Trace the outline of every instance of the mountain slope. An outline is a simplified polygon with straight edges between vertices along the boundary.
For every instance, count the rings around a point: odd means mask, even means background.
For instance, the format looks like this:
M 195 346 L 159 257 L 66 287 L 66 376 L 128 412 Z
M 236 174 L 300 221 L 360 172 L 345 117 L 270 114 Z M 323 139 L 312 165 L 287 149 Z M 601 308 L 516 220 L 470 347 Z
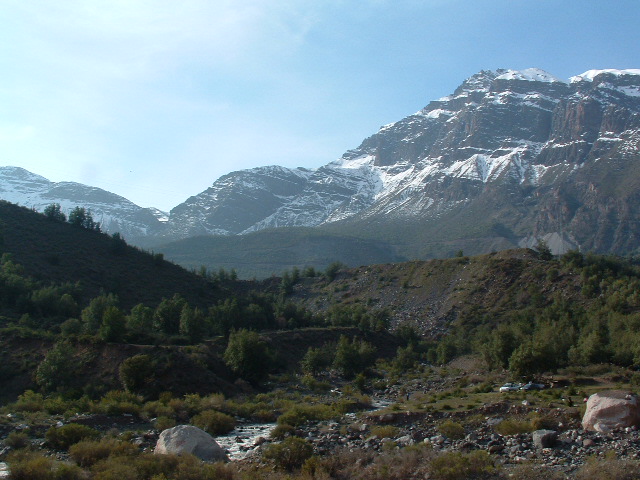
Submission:
M 103 292 L 118 294 L 121 308 L 127 310 L 141 302 L 155 307 L 161 300 L 179 293 L 193 305 L 204 306 L 213 304 L 226 294 L 220 287 L 214 287 L 205 279 L 159 257 L 116 242 L 110 236 L 48 219 L 43 215 L 4 201 L 0 201 L 0 251 L 11 255 L 13 261 L 22 266 L 26 275 L 46 284 L 78 283 L 84 303 Z
M 197 236 L 166 244 L 161 247 L 166 258 L 187 268 L 197 269 L 203 265 L 215 271 L 220 268 L 228 270 L 235 269 L 241 278 L 266 278 L 274 274 L 279 275 L 285 270 L 310 266 L 321 271 L 334 262 L 340 262 L 349 266 L 356 266 L 373 263 L 399 262 L 405 259 L 395 253 L 395 248 L 384 242 L 374 239 L 364 239 L 353 236 L 327 233 L 317 229 L 299 227 L 264 230 L 240 236 Z
M 0 167 L 0 199 L 41 211 L 47 206 L 53 203 L 60 204 L 63 212 L 67 215 L 74 207 L 83 207 L 90 210 L 95 221 L 100 223 L 102 230 L 109 233 L 119 232 L 128 239 L 133 241 L 138 238 L 156 235 L 162 230 L 166 214 L 156 209 L 143 208 L 120 196 L 101 189 L 73 182 L 52 182 L 42 176 L 36 175 L 20 167 Z

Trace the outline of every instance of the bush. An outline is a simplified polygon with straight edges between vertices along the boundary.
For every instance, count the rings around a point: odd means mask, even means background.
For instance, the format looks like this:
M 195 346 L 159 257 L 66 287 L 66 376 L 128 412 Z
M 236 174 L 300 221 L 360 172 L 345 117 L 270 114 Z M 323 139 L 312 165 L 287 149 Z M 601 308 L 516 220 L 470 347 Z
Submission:
M 431 463 L 431 472 L 434 478 L 441 480 L 461 480 L 494 473 L 496 469 L 490 456 L 485 450 L 478 450 L 467 454 L 456 452 L 447 452 L 433 459 Z
M 30 444 L 29 437 L 25 432 L 21 432 L 13 431 L 6 437 L 4 441 L 5 445 L 14 449 L 21 449 L 26 447 Z
M 176 426 L 176 421 L 174 418 L 163 416 L 159 416 L 156 420 L 154 424 L 154 428 L 159 431 L 161 432 L 167 429 L 172 428 Z
M 18 399 L 13 406 L 13 409 L 20 412 L 33 412 L 42 411 L 44 408 L 44 398 L 42 394 L 36 393 L 31 390 L 26 390 L 23 394 L 18 397 Z
M 191 418 L 191 423 L 212 435 L 220 435 L 225 434 L 231 431 L 235 428 L 235 419 L 229 415 L 213 410 L 206 410 Z
M 23 450 L 10 454 L 7 459 L 7 463 L 10 464 L 10 476 L 11 480 L 79 480 L 85 478 L 80 468 L 74 465 L 54 461 L 51 457 L 46 457 L 39 453 Z
M 231 333 L 229 339 L 227 347 L 224 353 L 224 361 L 235 373 L 244 379 L 251 382 L 259 382 L 267 375 L 272 359 L 266 344 L 256 332 L 242 329 Z
M 74 348 L 69 342 L 58 342 L 47 353 L 45 357 L 38 366 L 36 371 L 35 378 L 38 385 L 43 389 L 47 391 L 52 391 L 62 389 L 68 387 L 73 378 L 76 365 L 73 355 Z
M 91 467 L 99 461 L 107 458 L 111 456 L 132 456 L 138 453 L 138 449 L 133 445 L 127 442 L 120 441 L 116 439 L 110 438 L 98 441 L 86 440 L 81 441 L 71 446 L 69 450 L 70 455 L 75 462 L 82 467 Z
M 506 419 L 500 422 L 494 426 L 494 430 L 501 435 L 514 435 L 524 433 L 532 432 L 534 429 L 529 421 L 524 420 Z
M 384 426 L 373 426 L 371 429 L 371 434 L 376 436 L 379 438 L 393 438 L 397 436 L 399 432 L 399 428 L 395 426 L 389 425 Z
M 278 467 L 283 468 L 289 471 L 300 468 L 305 461 L 313 455 L 313 448 L 306 440 L 296 437 L 289 437 L 280 443 L 268 445 L 265 449 L 263 454 L 263 458 L 273 461 Z
M 464 427 L 459 423 L 455 422 L 451 420 L 447 420 L 439 425 L 438 429 L 440 433 L 450 439 L 455 440 L 464 438 L 465 434 Z
M 139 354 L 126 359 L 121 364 L 119 368 L 120 379 L 124 388 L 129 392 L 140 393 L 146 393 L 146 389 L 153 377 L 155 370 L 155 366 L 153 361 L 149 355 Z
M 119 415 L 127 413 L 138 415 L 140 414 L 142 403 L 142 397 L 125 391 L 109 391 L 94 408 L 99 412 L 109 415 Z
M 330 407 L 326 405 L 317 405 L 299 404 L 301 405 L 296 405 L 282 414 L 277 421 L 280 424 L 285 424 L 297 427 L 309 421 L 321 421 L 331 419 L 335 414 L 334 410 Z
M 54 448 L 61 450 L 66 450 L 72 445 L 86 439 L 94 439 L 99 437 L 99 432 L 96 430 L 80 424 L 71 423 L 60 427 L 52 427 L 46 432 L 45 437 L 48 443 Z
M 287 436 L 293 434 L 294 430 L 295 430 L 293 426 L 283 423 L 276 425 L 276 427 L 271 431 L 270 436 L 272 438 L 281 440 Z
M 578 480 L 597 480 L 605 478 L 620 480 L 630 480 L 640 478 L 640 467 L 637 462 L 629 460 L 620 460 L 615 458 L 615 453 L 606 455 L 604 459 L 598 459 L 593 457 L 589 458 L 581 468 L 577 472 L 575 478 Z

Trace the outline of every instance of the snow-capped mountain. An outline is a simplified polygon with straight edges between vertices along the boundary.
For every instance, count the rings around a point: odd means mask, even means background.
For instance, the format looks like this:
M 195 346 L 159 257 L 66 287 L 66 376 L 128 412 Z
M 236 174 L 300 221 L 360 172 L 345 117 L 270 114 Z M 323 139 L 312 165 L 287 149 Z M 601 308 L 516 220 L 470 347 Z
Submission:
M 469 253 L 533 244 L 544 237 L 557 252 L 572 248 L 620 253 L 634 251 L 640 247 L 640 70 L 591 70 L 564 81 L 544 71 L 533 69 L 482 71 L 464 81 L 451 95 L 433 101 L 417 113 L 385 126 L 342 157 L 316 169 L 271 166 L 233 172 L 215 181 L 211 187 L 172 209 L 167 218 L 162 212 L 141 208 L 123 198 L 102 190 L 68 182 L 55 183 L 15 167 L 0 168 L 0 198 L 41 210 L 50 203 L 60 203 L 66 212 L 78 205 L 88 207 L 106 231 L 121 231 L 129 241 L 150 245 L 198 235 L 240 235 L 271 228 L 299 226 L 317 227 L 358 237 L 384 240 L 406 258 L 442 256 L 461 249 Z
M 639 209 L 626 199 L 637 191 L 626 189 L 613 196 L 600 189 L 605 177 L 624 168 L 630 178 L 636 176 L 640 130 L 640 70 L 590 70 L 565 82 L 540 69 L 483 71 L 469 78 L 449 96 L 433 101 L 417 113 L 384 127 L 337 160 L 315 170 L 265 167 L 231 173 L 171 211 L 167 229 L 174 238 L 204 233 L 232 235 L 285 226 L 317 226 L 335 223 L 410 221 L 443 225 L 464 210 L 480 215 L 464 221 L 500 224 L 508 245 L 532 243 L 536 237 L 546 237 L 558 249 L 574 247 L 621 250 L 637 247 L 640 236 L 630 221 Z M 603 231 L 594 237 L 598 227 L 580 228 L 588 218 L 602 225 Z M 613 202 L 615 212 L 602 213 L 602 203 Z M 626 211 L 626 219 L 610 220 Z
M 101 189 L 72 182 L 52 182 L 41 176 L 32 173 L 20 167 L 0 167 L 0 199 L 41 211 L 54 202 L 60 205 L 62 211 L 67 214 L 76 207 L 84 207 L 90 211 L 94 220 L 100 223 L 102 231 L 109 233 L 119 232 L 127 238 L 138 238 L 158 234 L 163 228 L 164 224 L 168 219 L 168 214 L 156 209 L 142 208 L 122 197 Z

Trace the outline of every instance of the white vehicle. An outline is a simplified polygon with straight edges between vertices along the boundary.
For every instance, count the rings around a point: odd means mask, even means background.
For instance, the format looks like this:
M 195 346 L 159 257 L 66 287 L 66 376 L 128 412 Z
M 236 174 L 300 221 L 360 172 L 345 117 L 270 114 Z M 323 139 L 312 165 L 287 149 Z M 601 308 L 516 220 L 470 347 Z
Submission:
M 515 383 L 507 383 L 505 384 L 499 388 L 499 391 L 504 393 L 505 392 L 516 391 L 520 390 L 521 384 Z

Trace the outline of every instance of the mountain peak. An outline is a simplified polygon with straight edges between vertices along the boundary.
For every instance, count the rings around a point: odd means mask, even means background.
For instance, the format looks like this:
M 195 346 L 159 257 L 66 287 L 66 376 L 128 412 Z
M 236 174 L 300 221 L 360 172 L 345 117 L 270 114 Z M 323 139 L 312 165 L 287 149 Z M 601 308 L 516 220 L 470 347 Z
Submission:
M 0 178 L 10 179 L 15 181 L 16 180 L 45 183 L 50 183 L 50 181 L 44 177 L 33 173 L 21 167 L 13 166 L 4 166 L 0 168 Z
M 495 80 L 512 80 L 533 81 L 551 83 L 566 83 L 566 82 L 541 69 L 535 68 L 529 68 L 522 70 L 509 70 L 497 76 Z
M 589 70 L 579 75 L 571 77 L 570 80 L 571 83 L 583 82 L 593 82 L 595 78 L 599 76 L 604 74 L 616 77 L 632 75 L 640 76 L 640 69 L 592 69 L 594 70 Z

